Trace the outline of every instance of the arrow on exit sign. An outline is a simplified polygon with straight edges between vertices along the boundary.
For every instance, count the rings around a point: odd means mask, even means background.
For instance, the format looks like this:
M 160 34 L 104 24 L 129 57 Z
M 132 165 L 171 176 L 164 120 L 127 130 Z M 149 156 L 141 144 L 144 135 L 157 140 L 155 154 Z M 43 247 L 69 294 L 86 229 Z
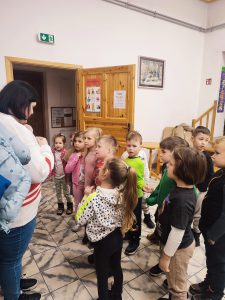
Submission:
M 54 44 L 54 35 L 53 35 L 46 33 L 38 33 L 38 40 L 41 42 L 50 44 Z

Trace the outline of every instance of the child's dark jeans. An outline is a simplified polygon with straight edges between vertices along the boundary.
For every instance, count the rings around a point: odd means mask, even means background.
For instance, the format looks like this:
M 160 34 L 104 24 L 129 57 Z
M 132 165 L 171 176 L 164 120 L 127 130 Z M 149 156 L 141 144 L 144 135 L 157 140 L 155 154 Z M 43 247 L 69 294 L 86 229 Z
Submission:
M 206 236 L 203 234 L 205 244 L 206 258 L 207 273 L 206 278 L 207 282 L 209 282 L 210 288 L 211 288 L 213 292 L 212 297 L 213 300 L 222 299 L 223 295 L 223 292 L 225 288 L 225 235 L 224 235 L 219 239 L 218 239 L 214 245 L 210 245 L 207 240 Z

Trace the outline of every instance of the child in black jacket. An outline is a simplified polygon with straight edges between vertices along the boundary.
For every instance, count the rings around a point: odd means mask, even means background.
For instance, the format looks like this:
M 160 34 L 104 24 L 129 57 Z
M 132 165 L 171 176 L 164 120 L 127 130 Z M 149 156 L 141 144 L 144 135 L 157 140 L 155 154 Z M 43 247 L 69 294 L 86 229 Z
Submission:
M 201 300 L 206 300 L 210 299 L 214 300 L 218 300 L 222 299 L 225 286 L 225 136 L 215 141 L 215 152 L 212 157 L 215 166 L 221 169 L 215 173 L 209 184 L 209 189 L 203 201 L 201 217 L 199 227 L 203 235 L 205 244 L 207 273 L 205 280 L 198 284 L 193 284 L 190 288 L 190 293 L 195 294 L 192 299 Z

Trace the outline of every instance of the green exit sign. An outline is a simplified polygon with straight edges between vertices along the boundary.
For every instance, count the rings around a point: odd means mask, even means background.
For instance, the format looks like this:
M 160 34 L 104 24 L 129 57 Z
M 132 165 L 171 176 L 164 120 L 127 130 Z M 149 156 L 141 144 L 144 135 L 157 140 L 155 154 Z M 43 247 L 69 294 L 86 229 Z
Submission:
M 41 42 L 50 44 L 54 44 L 54 35 L 46 33 L 38 33 L 38 40 Z

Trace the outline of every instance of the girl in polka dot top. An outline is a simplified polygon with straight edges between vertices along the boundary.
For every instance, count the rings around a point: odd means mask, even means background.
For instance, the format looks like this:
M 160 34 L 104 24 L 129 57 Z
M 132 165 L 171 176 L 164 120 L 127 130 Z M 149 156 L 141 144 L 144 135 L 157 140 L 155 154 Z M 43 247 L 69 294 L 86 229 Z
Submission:
M 98 175 L 101 182 L 101 186 L 97 187 L 96 191 L 88 196 L 84 197 L 80 205 L 75 218 L 77 222 L 81 225 L 87 224 L 86 230 L 89 240 L 93 243 L 94 251 L 94 257 L 96 269 L 99 299 L 122 299 L 122 295 L 123 275 L 121 267 L 121 257 L 123 238 L 123 234 L 130 230 L 133 224 L 135 218 L 133 211 L 137 204 L 136 174 L 134 170 L 126 165 L 124 161 L 119 158 L 111 158 L 105 162 Z M 110 271 L 114 278 L 114 283 L 110 292 L 108 290 L 108 276 Z

